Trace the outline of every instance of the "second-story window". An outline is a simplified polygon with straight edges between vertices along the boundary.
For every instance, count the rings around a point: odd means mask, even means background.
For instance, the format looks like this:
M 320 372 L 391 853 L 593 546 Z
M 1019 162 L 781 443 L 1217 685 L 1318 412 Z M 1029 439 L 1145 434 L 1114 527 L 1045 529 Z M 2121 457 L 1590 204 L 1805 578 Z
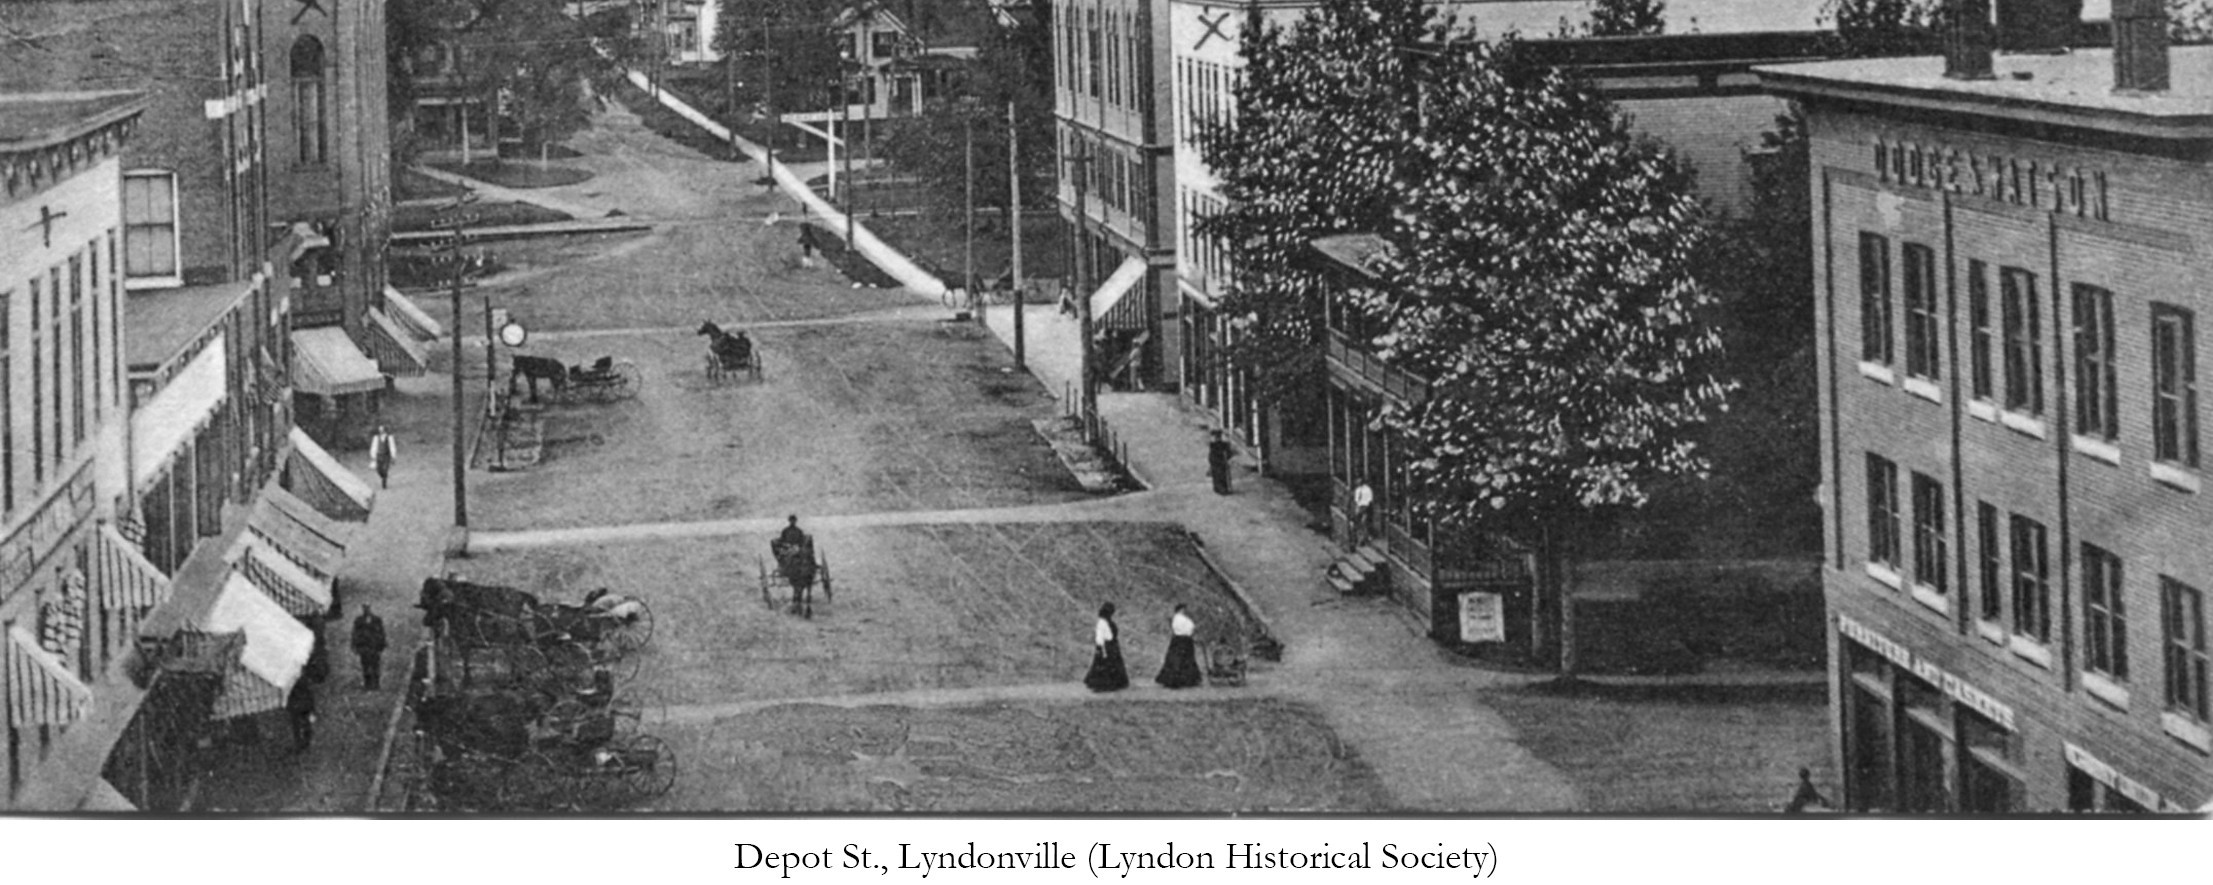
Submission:
M 2041 415 L 2043 405 L 2041 381 L 2041 324 L 2036 295 L 2036 279 L 2034 274 L 2018 268 L 2003 268 L 2000 272 L 2002 312 L 2005 339 L 2004 368 L 2005 381 L 2004 404 L 2008 410 L 2027 415 Z
M 168 280 L 179 281 L 178 236 L 176 204 L 176 178 L 174 174 L 163 172 L 133 172 L 125 175 L 123 182 L 123 212 L 125 228 L 125 274 L 130 279 Z
M 1932 478 L 1915 472 L 1912 477 L 1914 537 L 1913 580 L 1916 586 L 1941 596 L 1948 592 L 1947 572 L 1949 568 L 1943 485 Z
M 2118 438 L 2114 357 L 2113 301 L 2111 292 L 2094 286 L 2075 284 L 2072 292 L 2073 338 L 2075 353 L 2076 434 L 2110 441 Z
M 2208 722 L 2208 658 L 2205 617 L 2202 594 L 2195 588 L 2162 576 L 2161 581 L 2162 625 L 2166 707 L 2170 711 L 2200 723 Z
M 1978 613 L 1981 620 L 1996 623 L 2002 621 L 2004 608 L 2004 580 L 2002 568 L 2000 519 L 1997 508 L 1986 502 L 1977 502 L 1978 590 L 1981 596 Z
M 1867 467 L 1868 525 L 1868 559 L 1869 563 L 1895 572 L 1900 558 L 1900 533 L 1897 485 L 1897 469 L 1895 463 L 1878 455 L 1868 454 L 1866 460 Z
M 1968 290 L 1970 325 L 1970 393 L 1975 400 L 1995 401 L 1995 390 L 1992 355 L 1995 335 L 1990 298 L 1987 264 L 1980 260 L 1970 260 L 1968 264 Z
M 2152 358 L 2154 456 L 2157 460 L 2192 468 L 2199 465 L 2197 402 L 2195 386 L 2195 346 L 2193 313 L 2168 304 L 2154 304 L 2152 310 Z
M 297 159 L 300 164 L 323 164 L 328 160 L 328 129 L 325 110 L 324 50 L 321 42 L 313 36 L 302 36 L 293 44 L 290 54 L 290 73 L 293 85 Z
M 2041 523 L 2015 514 L 2011 519 L 2011 557 L 2013 568 L 2013 633 L 2040 643 L 2048 643 L 2050 634 L 2049 607 L 2049 579 L 2046 529 Z
M 1892 317 L 1889 245 L 1887 239 L 1878 234 L 1862 233 L 1860 239 L 1860 270 L 1862 341 L 1861 359 L 1865 362 L 1886 365 L 1893 363 Z
M 2081 546 L 2082 561 L 2084 632 L 2083 666 L 2085 670 L 2103 675 L 2117 682 L 2124 682 L 2129 678 L 2126 635 L 2126 614 L 2123 599 L 2122 564 L 2118 557 L 2100 547 L 2086 543 Z
M 1906 368 L 1909 376 L 1932 380 L 1940 378 L 1940 311 L 1934 253 L 1929 247 L 1915 243 L 1907 243 L 1902 246 L 1904 298 L 1906 314 Z

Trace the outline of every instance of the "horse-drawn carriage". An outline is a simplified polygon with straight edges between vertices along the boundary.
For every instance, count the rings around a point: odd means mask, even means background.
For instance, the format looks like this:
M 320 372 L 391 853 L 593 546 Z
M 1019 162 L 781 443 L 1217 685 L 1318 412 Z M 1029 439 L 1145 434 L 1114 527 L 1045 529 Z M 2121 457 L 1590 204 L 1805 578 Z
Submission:
M 594 401 L 605 402 L 637 396 L 643 377 L 633 360 L 602 356 L 589 364 L 568 365 L 555 358 L 521 354 L 513 354 L 507 392 L 511 401 L 518 380 L 527 381 L 531 403 L 539 402 L 539 381 L 547 381 L 551 397 L 558 402 Z
M 623 806 L 667 793 L 676 778 L 677 760 L 664 741 L 639 730 L 641 718 L 635 710 L 616 703 L 611 694 L 594 699 L 588 695 L 555 700 L 536 693 L 509 689 L 464 691 L 428 696 L 415 705 L 418 768 L 427 776 L 428 800 L 443 809 L 493 811 L 600 810 Z
M 424 612 L 425 624 L 441 637 L 464 674 L 503 683 L 582 685 L 593 677 L 594 669 L 625 668 L 625 678 L 636 673 L 639 659 L 633 653 L 650 641 L 654 628 L 654 615 L 642 599 L 601 589 L 588 594 L 581 604 L 542 602 L 537 596 L 514 588 L 433 577 L 424 580 L 417 605 Z
M 779 585 L 789 586 L 791 592 L 785 609 L 790 613 L 811 619 L 813 611 L 813 589 L 819 585 L 825 603 L 834 601 L 833 585 L 827 560 L 816 552 L 812 538 L 797 531 L 795 526 L 769 543 L 775 566 L 772 570 L 765 561 L 757 560 L 759 583 L 764 605 L 773 610 L 779 605 L 774 589 Z
M 725 378 L 742 374 L 749 379 L 757 381 L 762 377 L 762 355 L 743 330 L 731 332 L 710 321 L 704 321 L 695 333 L 709 338 L 705 372 L 709 381 L 718 382 Z

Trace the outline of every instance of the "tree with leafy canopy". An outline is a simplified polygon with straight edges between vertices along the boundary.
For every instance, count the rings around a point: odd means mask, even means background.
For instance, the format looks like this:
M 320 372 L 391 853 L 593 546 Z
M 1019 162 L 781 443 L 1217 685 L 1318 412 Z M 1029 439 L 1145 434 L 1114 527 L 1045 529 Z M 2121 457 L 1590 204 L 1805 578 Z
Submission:
M 844 70 L 844 36 L 836 27 L 840 16 L 850 5 L 840 0 L 723 0 L 712 45 L 734 69 L 726 73 L 738 84 L 741 103 L 750 103 L 762 114 L 818 109 L 832 105 Z
M 1590 17 L 1584 28 L 1585 36 L 1602 37 L 1658 35 L 1664 33 L 1666 4 L 1661 0 L 1592 0 Z
M 479 107 L 501 111 L 483 115 L 484 132 L 495 146 L 502 140 L 502 126 L 512 120 L 526 146 L 556 143 L 590 125 L 589 90 L 611 88 L 622 63 L 632 59 L 643 43 L 630 38 L 628 10 L 614 9 L 579 20 L 568 15 L 559 0 L 393 0 L 387 7 L 387 56 L 395 76 L 390 100 L 397 119 L 413 113 L 413 81 L 402 74 L 424 50 L 444 44 L 456 52 L 455 79 Z
M 1019 25 L 994 32 L 954 82 L 951 94 L 933 97 L 921 114 L 891 119 L 879 141 L 883 157 L 897 170 L 916 176 L 927 189 L 931 203 L 943 211 L 958 211 L 965 205 L 968 174 L 964 157 L 965 139 L 974 138 L 975 194 L 979 209 L 998 209 L 1005 224 L 1012 224 L 1007 191 L 1006 110 L 1010 100 L 1016 107 L 1024 206 L 1049 206 L 1055 156 L 1051 90 L 1052 67 L 1050 30 L 1042 20 L 1024 19 Z
M 1246 329 L 1231 358 L 1273 380 L 1263 390 L 1316 383 L 1311 356 L 1294 361 L 1274 354 L 1315 353 L 1325 288 L 1302 253 L 1316 236 L 1347 231 L 1375 232 L 1394 246 L 1367 267 L 1379 282 L 1339 295 L 1352 327 L 1374 330 L 1355 343 L 1387 364 L 1433 382 L 1423 402 L 1386 406 L 1379 420 L 1404 442 L 1416 512 L 1443 525 L 1499 530 L 1539 542 L 1543 600 L 1555 601 L 1569 532 L 1592 513 L 1644 504 L 1655 479 L 1707 470 L 1689 434 L 1723 406 L 1730 385 L 1707 373 L 1721 346 L 1707 315 L 1710 298 L 1693 273 L 1708 227 L 1687 167 L 1656 142 L 1634 136 L 1614 106 L 1572 73 L 1532 63 L 1515 43 L 1450 42 L 1443 22 L 1418 0 L 1327 0 L 1287 30 L 1263 26 L 1246 37 L 1247 74 L 1237 90 L 1235 122 L 1203 131 L 1200 146 L 1231 207 L 1199 230 L 1228 244 L 1236 271 L 1224 310 Z
M 2170 40 L 2178 44 L 2198 44 L 2213 43 L 2213 0 L 2167 0 Z
M 1840 46 L 1840 54 L 1852 57 L 1880 57 L 1936 54 L 1942 50 L 1942 35 L 1939 29 L 1943 5 L 1941 0 L 1829 0 L 1821 14 L 1821 23 L 1834 25 Z

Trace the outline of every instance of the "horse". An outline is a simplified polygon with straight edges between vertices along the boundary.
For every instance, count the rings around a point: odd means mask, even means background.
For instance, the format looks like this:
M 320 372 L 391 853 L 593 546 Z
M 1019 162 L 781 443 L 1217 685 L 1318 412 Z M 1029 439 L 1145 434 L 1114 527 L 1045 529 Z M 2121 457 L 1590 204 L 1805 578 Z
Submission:
M 711 321 L 704 321 L 694 334 L 708 336 L 710 340 L 708 371 L 711 380 L 719 380 L 724 372 L 754 368 L 751 341 L 742 330 L 733 333 L 726 331 Z
M 538 381 L 542 379 L 549 381 L 553 390 L 557 392 L 565 389 L 570 381 L 568 367 L 557 359 L 515 353 L 512 357 L 512 372 L 510 376 L 508 390 L 509 397 L 513 397 L 516 378 L 527 378 L 529 385 L 531 403 L 539 402 Z

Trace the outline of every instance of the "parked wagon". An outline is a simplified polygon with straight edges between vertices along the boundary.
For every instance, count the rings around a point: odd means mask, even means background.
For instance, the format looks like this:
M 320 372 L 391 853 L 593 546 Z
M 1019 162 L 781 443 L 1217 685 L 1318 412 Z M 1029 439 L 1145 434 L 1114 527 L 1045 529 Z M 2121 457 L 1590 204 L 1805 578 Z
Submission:
M 642 385 L 642 375 L 633 360 L 602 356 L 589 364 L 568 365 L 554 358 L 514 353 L 508 387 L 509 398 L 513 397 L 517 381 L 526 381 L 531 403 L 540 403 L 539 381 L 547 382 L 550 396 L 557 402 L 569 403 L 583 401 L 607 402 L 636 396 Z

